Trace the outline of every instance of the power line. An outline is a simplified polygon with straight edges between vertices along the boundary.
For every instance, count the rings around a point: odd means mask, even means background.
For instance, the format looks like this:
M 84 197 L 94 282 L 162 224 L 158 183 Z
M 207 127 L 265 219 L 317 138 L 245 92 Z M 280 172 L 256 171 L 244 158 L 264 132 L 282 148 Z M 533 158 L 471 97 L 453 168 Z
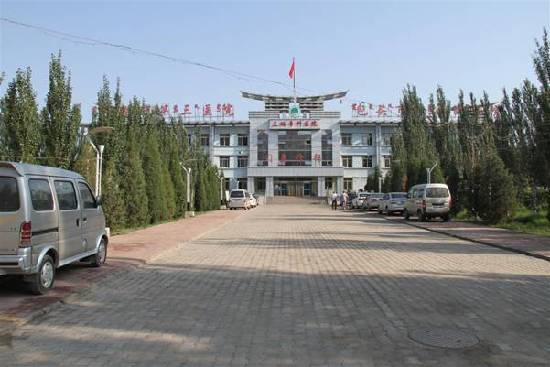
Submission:
M 224 68 L 184 58 L 176 57 L 149 50 L 92 38 L 59 31 L 44 27 L 26 23 L 4 17 L 0 17 L 1 21 L 43 33 L 48 36 L 77 44 L 92 46 L 104 46 L 135 54 L 140 54 L 154 57 L 177 63 L 199 67 L 205 69 L 222 73 L 237 80 L 250 81 L 256 81 L 273 84 L 287 88 L 292 90 L 292 84 L 265 78 L 250 74 Z M 314 92 L 314 91 L 304 88 L 296 88 L 305 91 Z

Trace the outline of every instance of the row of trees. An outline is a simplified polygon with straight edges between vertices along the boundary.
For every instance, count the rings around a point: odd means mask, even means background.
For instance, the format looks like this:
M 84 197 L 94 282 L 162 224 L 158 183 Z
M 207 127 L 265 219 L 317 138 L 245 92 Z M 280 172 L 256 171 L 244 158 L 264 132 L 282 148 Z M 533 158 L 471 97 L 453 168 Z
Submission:
M 151 108 L 135 97 L 125 106 L 119 81 L 114 92 L 110 88 L 109 82 L 104 76 L 89 130 L 102 132 L 89 136 L 95 145 L 105 145 L 103 160 L 102 201 L 108 224 L 114 230 L 129 227 L 136 227 L 182 217 L 185 213 L 188 199 L 186 195 L 187 177 L 182 166 L 191 168 L 191 202 L 195 210 L 205 211 L 219 208 L 221 178 L 216 167 L 212 165 L 199 143 L 200 139 L 191 139 L 194 143 L 190 145 L 187 132 L 181 120 L 166 121 L 157 105 Z M 19 70 L 0 101 L 0 160 L 20 161 L 70 169 L 80 172 L 91 184 L 95 184 L 96 155 L 91 145 L 81 133 L 81 117 L 79 105 L 72 105 L 70 75 L 62 64 L 60 55 L 53 55 L 50 63 L 49 86 L 46 102 L 40 113 L 31 81 L 31 69 Z
M 384 188 L 389 191 L 402 191 L 418 183 L 426 182 L 426 168 L 438 164 L 432 175 L 432 182 L 447 182 L 454 200 L 454 211 L 465 209 L 486 220 L 495 222 L 512 215 L 518 203 L 537 209 L 541 200 L 537 200 L 537 193 L 547 191 L 550 186 L 550 48 L 546 30 L 541 43 L 536 42 L 536 50 L 533 59 L 536 73 L 540 84 L 538 88 L 527 79 L 521 88 L 514 88 L 511 95 L 504 89 L 501 103 L 495 111 L 486 92 L 479 100 L 471 93 L 466 97 L 461 90 L 458 96 L 458 121 L 451 121 L 451 105 L 442 88 L 438 86 L 435 96 L 430 94 L 427 109 L 413 86 L 407 86 L 403 92 L 402 105 L 402 124 L 392 143 L 393 161 L 391 173 L 384 181 Z M 550 208 L 550 195 L 547 195 L 547 204 Z

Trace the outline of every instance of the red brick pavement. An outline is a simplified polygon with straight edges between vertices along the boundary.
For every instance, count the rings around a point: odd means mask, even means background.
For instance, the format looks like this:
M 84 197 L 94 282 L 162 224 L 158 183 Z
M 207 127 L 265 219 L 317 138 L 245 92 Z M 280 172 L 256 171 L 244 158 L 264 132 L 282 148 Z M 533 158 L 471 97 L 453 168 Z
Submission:
M 3 325 L 21 322 L 42 310 L 46 310 L 49 305 L 60 301 L 69 294 L 77 292 L 99 282 L 107 276 L 125 269 L 145 264 L 165 251 L 173 248 L 179 244 L 189 241 L 220 227 L 224 224 L 240 216 L 245 211 L 238 211 L 220 210 L 206 213 L 194 217 L 157 225 L 125 234 L 113 236 L 109 242 L 107 263 L 102 268 L 93 268 L 86 264 L 81 263 L 71 265 L 58 269 L 54 289 L 45 296 L 38 297 L 31 295 L 21 282 L 16 279 L 8 278 L 0 278 L 0 330 Z

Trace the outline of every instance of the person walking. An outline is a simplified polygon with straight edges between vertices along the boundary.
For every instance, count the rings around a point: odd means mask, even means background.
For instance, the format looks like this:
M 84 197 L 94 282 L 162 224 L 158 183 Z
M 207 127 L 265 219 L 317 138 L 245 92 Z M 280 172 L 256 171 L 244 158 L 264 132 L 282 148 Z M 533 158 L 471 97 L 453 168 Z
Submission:
M 344 191 L 343 196 L 343 210 L 346 210 L 347 208 L 348 202 L 348 198 L 349 198 L 347 193 L 348 192 Z
M 337 210 L 337 208 L 338 194 L 335 192 L 333 192 L 331 196 L 331 206 L 333 210 Z

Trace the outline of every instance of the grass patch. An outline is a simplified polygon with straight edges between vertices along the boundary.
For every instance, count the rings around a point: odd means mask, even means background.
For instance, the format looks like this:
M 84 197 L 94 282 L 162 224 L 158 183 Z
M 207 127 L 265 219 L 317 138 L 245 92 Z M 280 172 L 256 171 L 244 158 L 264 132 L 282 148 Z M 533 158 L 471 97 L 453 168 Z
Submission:
M 527 233 L 550 236 L 550 222 L 547 218 L 547 210 L 542 210 L 537 213 L 527 209 L 518 210 L 513 219 L 506 220 L 494 226 L 496 227 L 503 228 L 517 231 Z

